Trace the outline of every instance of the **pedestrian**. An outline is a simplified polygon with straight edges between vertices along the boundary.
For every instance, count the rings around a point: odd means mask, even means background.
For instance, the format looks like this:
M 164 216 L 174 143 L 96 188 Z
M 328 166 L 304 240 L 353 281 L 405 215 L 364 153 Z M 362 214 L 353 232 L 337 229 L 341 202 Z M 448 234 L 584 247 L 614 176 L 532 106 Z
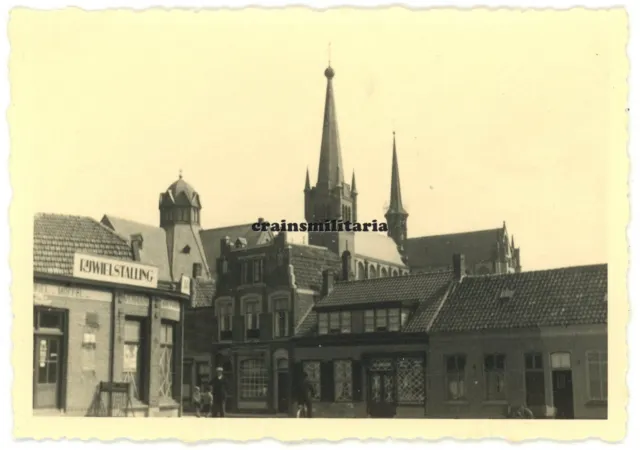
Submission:
M 307 374 L 304 370 L 301 375 L 301 379 L 297 389 L 297 393 L 298 411 L 297 416 L 301 417 L 312 418 L 312 398 L 315 394 L 312 384 L 309 382 Z
M 207 386 L 205 389 L 205 392 L 202 398 L 202 409 L 203 417 L 207 418 L 211 414 L 212 408 L 213 398 L 210 387 Z
M 227 396 L 227 391 L 226 380 L 223 374 L 223 367 L 216 367 L 216 375 L 212 382 L 211 388 L 212 388 L 213 399 L 212 410 L 212 417 L 225 417 L 225 404 Z
M 201 407 L 202 396 L 201 394 L 200 387 L 195 385 L 194 389 L 192 399 L 193 404 L 195 408 L 196 417 L 200 417 Z

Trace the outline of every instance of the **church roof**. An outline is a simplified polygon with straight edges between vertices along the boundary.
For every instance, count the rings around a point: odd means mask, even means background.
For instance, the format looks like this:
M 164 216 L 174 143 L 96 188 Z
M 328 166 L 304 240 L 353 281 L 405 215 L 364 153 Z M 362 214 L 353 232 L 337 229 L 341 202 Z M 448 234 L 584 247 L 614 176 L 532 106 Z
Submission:
M 366 259 L 371 259 L 404 267 L 404 264 L 395 242 L 392 238 L 380 232 L 357 232 L 353 234 L 355 242 L 353 251 L 354 255 L 362 257 Z
M 217 267 L 217 260 L 220 256 L 220 240 L 228 236 L 232 242 L 239 238 L 245 239 L 247 244 L 247 248 L 249 248 L 272 241 L 274 237 L 271 231 L 264 232 L 260 231 L 255 231 L 251 228 L 254 222 L 224 227 L 207 229 L 208 230 L 200 230 L 200 237 L 204 250 L 205 256 L 211 270 L 215 272 L 214 268 Z
M 108 227 L 129 243 L 133 234 L 141 234 L 144 242 L 140 251 L 140 259 L 142 263 L 158 267 L 160 280 L 172 280 L 169 259 L 167 251 L 167 237 L 164 229 L 162 228 L 129 220 L 116 217 L 112 215 L 104 215 L 101 221 L 102 224 Z
M 450 294 L 433 325 L 431 332 L 456 332 L 524 328 L 533 328 L 585 324 L 607 324 L 607 310 L 608 270 L 606 264 L 600 264 L 506 274 L 465 277 Z
M 331 189 L 344 183 L 344 172 L 342 163 L 341 150 L 334 94 L 332 81 L 335 75 L 333 68 L 329 67 L 325 71 L 327 82 L 325 104 L 322 133 L 320 159 L 318 173 L 317 185 L 326 187 Z
M 114 232 L 90 217 L 54 214 L 36 214 L 34 218 L 33 245 L 33 272 L 38 272 L 72 276 L 73 272 L 74 257 L 76 252 L 124 260 L 133 260 L 133 253 L 128 243 Z
M 453 254 L 464 254 L 468 266 L 472 266 L 477 263 L 491 259 L 494 255 L 499 236 L 501 236 L 502 228 L 450 234 L 416 237 L 407 239 L 403 245 L 408 259 L 408 265 L 413 269 L 438 269 L 451 267 Z
M 201 207 L 199 196 L 193 187 L 183 179 L 181 174 L 178 179 L 168 187 L 165 193 L 160 196 L 164 199 L 168 196 L 170 199 L 171 203 L 177 204 L 186 202 L 189 205 L 197 207 Z

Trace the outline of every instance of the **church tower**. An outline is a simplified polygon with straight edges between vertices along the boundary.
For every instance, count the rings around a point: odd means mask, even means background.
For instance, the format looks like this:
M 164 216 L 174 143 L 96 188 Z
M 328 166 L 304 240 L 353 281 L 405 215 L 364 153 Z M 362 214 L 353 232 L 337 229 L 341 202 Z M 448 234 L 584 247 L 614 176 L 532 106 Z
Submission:
M 170 185 L 166 191 L 160 194 L 159 204 L 160 218 L 160 227 L 165 230 L 169 262 L 172 278 L 177 281 L 182 274 L 195 278 L 210 277 L 210 272 L 206 260 L 200 236 L 200 213 L 202 208 L 199 195 L 192 186 L 185 182 L 180 172 L 179 179 Z
M 355 188 L 355 171 L 353 175 L 351 185 L 345 183 L 335 103 L 332 83 L 335 75 L 334 69 L 329 65 L 324 73 L 327 80 L 326 94 L 317 184 L 312 188 L 308 170 L 306 176 L 304 193 L 305 199 L 305 220 L 310 223 L 337 220 L 356 222 L 357 218 L 357 192 Z M 326 247 L 340 256 L 346 250 L 353 251 L 354 241 L 354 232 L 336 231 L 334 232 L 308 232 L 308 244 Z
M 393 150 L 392 163 L 391 184 L 389 208 L 385 215 L 388 227 L 388 234 L 395 242 L 402 253 L 405 240 L 407 239 L 407 220 L 409 215 L 403 206 L 402 201 L 400 181 L 397 154 L 395 132 L 393 134 Z

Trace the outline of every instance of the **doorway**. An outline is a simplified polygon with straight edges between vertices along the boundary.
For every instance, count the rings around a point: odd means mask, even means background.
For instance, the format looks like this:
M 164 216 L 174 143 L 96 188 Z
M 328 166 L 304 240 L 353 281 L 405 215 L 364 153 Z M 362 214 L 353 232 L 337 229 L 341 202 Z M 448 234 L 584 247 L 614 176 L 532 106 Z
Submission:
M 556 419 L 574 419 L 573 391 L 572 382 L 572 370 L 556 370 L 552 372 L 553 392 L 553 404 L 556 411 Z
M 62 340 L 61 336 L 35 335 L 34 360 L 34 408 L 50 408 L 61 409 L 60 405 L 62 374 Z
M 277 412 L 287 414 L 289 411 L 289 397 L 288 393 L 289 389 L 289 379 L 290 379 L 288 371 L 279 370 L 277 373 L 277 391 L 278 395 L 277 400 Z
M 368 386 L 368 409 L 371 417 L 386 418 L 394 417 L 396 412 L 396 387 L 393 360 L 389 359 L 377 359 L 372 361 L 369 367 L 367 376 Z

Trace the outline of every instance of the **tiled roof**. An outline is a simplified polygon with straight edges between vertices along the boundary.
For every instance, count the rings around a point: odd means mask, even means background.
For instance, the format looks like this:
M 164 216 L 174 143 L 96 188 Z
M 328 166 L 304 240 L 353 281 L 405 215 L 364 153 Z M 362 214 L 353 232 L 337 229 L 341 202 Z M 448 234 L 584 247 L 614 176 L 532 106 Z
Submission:
M 355 255 L 370 258 L 400 266 L 405 266 L 402 260 L 395 241 L 390 237 L 385 234 L 378 232 L 359 232 L 354 234 L 355 245 L 354 250 Z
M 239 238 L 244 238 L 247 242 L 247 248 L 253 247 L 260 244 L 273 241 L 273 234 L 271 231 L 265 232 L 252 230 L 252 223 L 238 225 L 204 230 L 200 230 L 200 237 L 208 265 L 213 273 L 217 265 L 217 259 L 220 255 L 220 240 L 228 236 L 232 242 Z
M 196 308 L 204 307 L 208 307 L 212 306 L 216 288 L 215 281 L 211 280 L 196 279 L 194 287 L 195 291 L 194 300 L 192 306 Z
M 429 268 L 433 269 L 451 266 L 453 254 L 464 254 L 466 263 L 470 268 L 477 263 L 491 259 L 495 256 L 496 245 L 503 228 L 460 233 L 419 237 L 407 239 L 404 244 L 404 249 L 408 259 L 408 265 L 412 268 Z
M 452 272 L 448 271 L 439 272 L 423 273 L 402 276 L 370 279 L 335 283 L 332 292 L 317 303 L 316 308 L 350 305 L 375 304 L 400 301 L 422 301 L 435 295 L 448 285 L 452 279 Z
M 160 280 L 172 280 L 167 250 L 167 240 L 165 230 L 159 227 L 140 223 L 124 219 L 110 215 L 105 215 L 100 222 L 113 230 L 125 240 L 130 241 L 132 235 L 137 234 L 141 234 L 143 238 L 143 245 L 140 251 L 140 259 L 142 263 L 158 267 Z
M 294 244 L 289 244 L 290 265 L 293 265 L 296 285 L 299 288 L 320 291 L 323 283 L 323 271 L 328 269 L 338 273 L 341 269 L 342 265 L 338 256 L 326 248 L 317 246 Z
M 36 214 L 34 218 L 34 237 L 33 258 L 34 272 L 39 272 L 66 275 L 73 275 L 74 254 L 78 252 L 125 260 L 133 260 L 132 250 L 128 243 L 111 230 L 89 217 L 52 214 Z
M 605 299 L 608 284 L 607 265 L 603 264 L 509 274 L 467 277 L 457 286 L 446 301 L 432 327 L 431 332 L 452 332 L 576 325 L 581 324 L 605 324 L 607 320 L 607 303 Z

